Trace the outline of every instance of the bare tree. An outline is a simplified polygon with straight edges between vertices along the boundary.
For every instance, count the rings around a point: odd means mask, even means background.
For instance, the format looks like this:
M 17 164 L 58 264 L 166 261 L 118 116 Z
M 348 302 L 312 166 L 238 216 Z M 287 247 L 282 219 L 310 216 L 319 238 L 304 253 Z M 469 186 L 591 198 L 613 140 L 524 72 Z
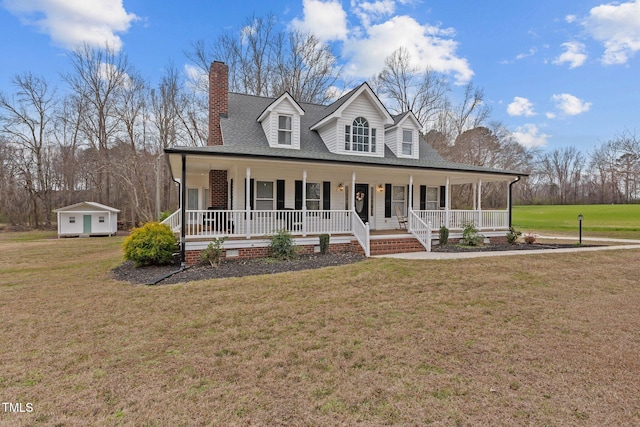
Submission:
M 450 89 L 444 76 L 428 68 L 423 70 L 411 65 L 411 57 L 406 47 L 400 47 L 385 59 L 385 65 L 382 72 L 373 79 L 372 85 L 379 94 L 389 100 L 387 104 L 392 113 L 399 114 L 406 111 L 412 111 L 425 128 L 431 128 L 437 115 L 446 106 L 447 93 Z
M 117 92 L 123 89 L 130 81 L 129 75 L 132 70 L 125 55 L 117 52 L 107 45 L 103 48 L 93 48 L 86 44 L 84 46 L 73 51 L 70 58 L 73 71 L 63 76 L 75 97 L 79 97 L 80 103 L 85 109 L 81 115 L 82 121 L 81 128 L 88 143 L 97 149 L 100 161 L 98 176 L 97 198 L 100 203 L 110 203 L 111 176 L 112 172 L 109 157 L 109 148 L 114 142 L 114 136 L 120 130 L 121 122 L 115 111 L 118 96 Z
M 0 132 L 8 142 L 14 145 L 17 156 L 17 161 L 25 189 L 29 195 L 30 203 L 31 223 L 37 227 L 42 217 L 47 225 L 51 225 L 50 216 L 52 205 L 51 175 L 49 166 L 48 131 L 54 109 L 56 105 L 55 90 L 50 88 L 45 79 L 29 73 L 15 76 L 12 83 L 16 89 L 15 98 L 8 98 L 5 94 L 0 94 Z
M 545 178 L 549 188 L 549 193 L 550 199 L 556 203 L 563 204 L 577 203 L 580 199 L 580 195 L 579 191 L 583 174 L 583 169 L 585 162 L 584 155 L 579 151 L 575 147 L 571 146 L 545 153 L 540 156 L 538 161 L 540 174 Z
M 187 57 L 204 73 L 208 72 L 210 63 L 214 60 L 224 61 L 229 67 L 229 87 L 231 91 L 261 96 L 275 97 L 289 91 L 300 102 L 322 103 L 332 96 L 331 87 L 339 78 L 341 71 L 329 46 L 323 43 L 316 37 L 310 34 L 297 31 L 289 32 L 276 30 L 277 21 L 274 15 L 259 18 L 254 15 L 247 19 L 241 29 L 225 31 L 216 39 L 211 49 L 204 41 L 198 41 L 192 44 L 191 51 L 186 52 Z

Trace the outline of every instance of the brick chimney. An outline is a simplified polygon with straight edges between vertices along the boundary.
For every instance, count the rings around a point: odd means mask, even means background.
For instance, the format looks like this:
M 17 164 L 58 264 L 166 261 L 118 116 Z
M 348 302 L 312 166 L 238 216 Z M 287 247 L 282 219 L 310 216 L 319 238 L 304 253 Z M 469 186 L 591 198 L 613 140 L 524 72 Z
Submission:
M 222 62 L 215 61 L 211 63 L 209 75 L 209 130 L 208 145 L 212 146 L 217 145 L 223 145 L 222 133 L 220 126 L 220 117 L 227 117 L 228 113 L 228 66 Z

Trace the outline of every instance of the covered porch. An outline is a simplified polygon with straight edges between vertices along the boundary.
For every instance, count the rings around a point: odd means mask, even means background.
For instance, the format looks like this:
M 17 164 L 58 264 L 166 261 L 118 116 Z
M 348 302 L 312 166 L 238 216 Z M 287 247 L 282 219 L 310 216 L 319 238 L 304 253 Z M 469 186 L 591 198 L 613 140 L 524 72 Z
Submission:
M 462 230 L 465 223 L 472 222 L 487 237 L 505 235 L 510 223 L 510 187 L 519 177 L 510 174 L 410 167 L 403 165 L 369 165 L 349 162 L 293 161 L 286 159 L 258 159 L 243 156 L 170 153 L 169 159 L 176 182 L 180 184 L 182 207 L 164 221 L 179 234 L 185 249 L 201 247 L 203 241 L 226 236 L 225 248 L 247 246 L 247 239 L 256 242 L 280 230 L 287 230 L 301 242 L 322 234 L 330 234 L 335 241 L 349 237 L 358 243 L 365 255 L 370 256 L 371 239 L 379 239 L 380 233 L 416 238 L 427 251 L 441 226 L 446 226 L 454 239 Z M 482 209 L 482 185 L 487 182 L 501 182 L 504 189 L 504 208 Z M 474 191 L 473 209 L 451 210 L 451 187 L 460 184 L 472 184 Z

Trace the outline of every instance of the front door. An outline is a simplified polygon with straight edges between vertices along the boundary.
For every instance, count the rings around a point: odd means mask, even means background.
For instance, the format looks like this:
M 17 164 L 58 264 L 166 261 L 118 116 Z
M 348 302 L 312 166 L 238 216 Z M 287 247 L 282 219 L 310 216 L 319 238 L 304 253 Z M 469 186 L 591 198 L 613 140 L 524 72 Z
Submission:
M 369 221 L 368 208 L 369 204 L 368 195 L 368 184 L 356 184 L 354 198 L 355 196 L 355 209 L 357 213 L 364 223 L 366 223 Z
M 91 232 L 91 227 L 92 219 L 91 215 L 83 215 L 83 233 L 86 234 L 90 234 Z

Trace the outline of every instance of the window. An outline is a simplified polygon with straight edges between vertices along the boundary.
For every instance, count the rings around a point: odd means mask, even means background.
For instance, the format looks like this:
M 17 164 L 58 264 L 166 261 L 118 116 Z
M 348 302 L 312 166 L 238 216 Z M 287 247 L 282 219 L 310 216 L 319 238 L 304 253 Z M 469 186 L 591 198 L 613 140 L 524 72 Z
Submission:
M 351 126 L 347 125 L 345 127 L 345 150 L 349 151 L 366 152 L 376 152 L 376 129 L 370 128 L 368 121 L 362 117 L 358 117 L 353 122 Z
M 396 213 L 396 206 L 398 206 L 402 214 L 406 216 L 405 190 L 405 186 L 392 186 L 392 212 Z
M 306 208 L 309 210 L 320 210 L 321 192 L 320 187 L 321 189 L 320 183 L 306 183 Z
M 413 131 L 411 130 L 403 130 L 402 133 L 403 133 L 402 146 L 402 154 L 405 155 L 412 155 L 413 139 Z
M 256 181 L 256 210 L 274 210 L 274 183 L 269 181 Z
M 198 200 L 199 192 L 198 188 L 188 188 L 187 191 L 187 210 L 198 210 L 199 206 Z
M 427 187 L 426 194 L 426 209 L 429 210 L 436 210 L 438 205 L 438 187 Z
M 350 150 L 351 148 L 350 139 L 351 141 L 351 126 L 349 125 L 345 125 L 345 150 Z
M 75 216 L 70 216 L 69 219 L 69 223 L 73 223 L 77 222 L 75 220 Z
M 103 216 L 99 216 L 98 219 L 99 223 L 104 223 L 105 221 L 105 217 Z
M 292 116 L 279 115 L 278 118 L 278 144 L 283 145 L 292 145 Z

